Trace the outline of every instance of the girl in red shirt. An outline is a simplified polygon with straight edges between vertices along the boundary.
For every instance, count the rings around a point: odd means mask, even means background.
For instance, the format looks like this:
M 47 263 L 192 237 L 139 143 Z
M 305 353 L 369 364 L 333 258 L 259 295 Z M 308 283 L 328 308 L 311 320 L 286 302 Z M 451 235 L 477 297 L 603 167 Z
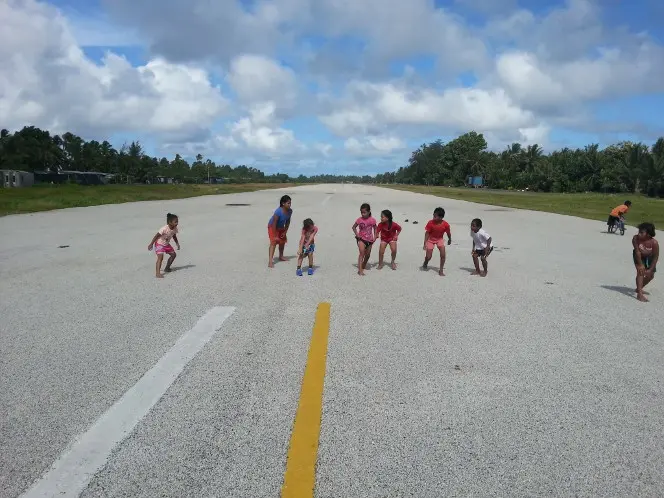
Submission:
M 387 246 L 389 245 L 391 250 L 391 266 L 392 270 L 396 270 L 396 266 L 397 242 L 398 236 L 402 229 L 400 225 L 393 221 L 393 216 L 390 210 L 383 210 L 381 213 L 381 221 L 377 226 L 377 232 L 381 240 L 379 251 L 379 259 L 378 270 L 382 269 L 384 265 L 383 263 L 384 255 Z
M 440 262 L 439 275 L 444 277 L 444 266 L 446 258 L 446 251 L 443 239 L 445 233 L 448 237 L 448 245 L 452 244 L 450 225 L 443 219 L 445 215 L 445 210 L 441 207 L 437 207 L 433 213 L 433 219 L 429 221 L 425 227 L 424 245 L 423 249 L 425 252 L 425 259 L 422 268 L 425 272 L 428 268 L 428 264 L 432 257 L 434 247 L 438 247 L 440 254 Z

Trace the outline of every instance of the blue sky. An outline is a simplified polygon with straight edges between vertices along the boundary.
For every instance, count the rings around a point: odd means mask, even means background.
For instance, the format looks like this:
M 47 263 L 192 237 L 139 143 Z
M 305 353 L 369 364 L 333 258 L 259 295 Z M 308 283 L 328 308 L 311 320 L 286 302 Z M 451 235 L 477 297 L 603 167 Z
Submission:
M 219 162 L 253 164 L 268 172 L 371 174 L 404 166 L 413 148 L 439 137 L 446 140 L 471 129 L 485 134 L 491 149 L 501 149 L 511 142 L 537 143 L 547 150 L 623 140 L 652 142 L 664 132 L 661 117 L 664 105 L 664 10 L 653 0 L 631 2 L 575 0 L 561 2 L 502 0 L 410 0 L 358 0 L 354 3 L 335 0 L 264 0 L 246 1 L 164 0 L 158 4 L 147 0 L 53 0 L 49 3 L 32 0 L 13 0 L 5 17 L 15 32 L 40 32 L 31 41 L 4 40 L 26 54 L 4 91 L 15 111 L 0 117 L 14 129 L 30 123 L 60 132 L 65 129 L 96 140 L 108 139 L 118 147 L 125 141 L 140 140 L 148 154 L 171 157 L 177 153 L 189 158 L 199 152 Z M 63 83 L 49 92 L 29 86 L 40 79 Z

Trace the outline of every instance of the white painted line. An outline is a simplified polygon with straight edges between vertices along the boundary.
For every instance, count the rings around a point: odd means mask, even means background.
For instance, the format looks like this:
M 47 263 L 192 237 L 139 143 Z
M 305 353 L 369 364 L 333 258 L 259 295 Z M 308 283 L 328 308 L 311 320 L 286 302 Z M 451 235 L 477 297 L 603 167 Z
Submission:
M 128 436 L 139 422 L 160 399 L 190 361 L 220 329 L 222 324 L 236 309 L 232 307 L 215 307 L 210 310 L 198 321 L 194 327 L 180 337 L 170 350 L 134 385 L 85 432 L 74 439 L 43 477 L 34 484 L 32 488 L 22 495 L 26 498 L 47 497 L 78 497 L 88 484 L 96 472 L 104 466 L 112 450 Z

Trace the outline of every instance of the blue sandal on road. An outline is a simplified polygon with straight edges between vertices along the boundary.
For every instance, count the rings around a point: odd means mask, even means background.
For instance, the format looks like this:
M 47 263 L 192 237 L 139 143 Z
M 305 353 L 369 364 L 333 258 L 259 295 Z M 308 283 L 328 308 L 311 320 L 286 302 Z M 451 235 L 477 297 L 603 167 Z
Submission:
M 308 275 L 313 275 L 314 271 L 312 267 L 309 267 L 308 272 L 307 271 Z
M 298 268 L 296 271 L 296 275 L 299 276 L 303 276 L 303 273 L 301 268 Z

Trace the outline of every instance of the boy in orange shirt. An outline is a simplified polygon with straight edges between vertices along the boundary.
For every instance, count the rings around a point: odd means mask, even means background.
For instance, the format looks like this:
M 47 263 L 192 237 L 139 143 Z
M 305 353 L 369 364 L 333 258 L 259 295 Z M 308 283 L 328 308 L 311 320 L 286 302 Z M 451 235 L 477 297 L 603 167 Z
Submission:
M 632 204 L 628 199 L 624 204 L 618 206 L 613 209 L 610 214 L 607 223 L 609 232 L 619 221 L 624 222 L 624 216 L 629 210 Z

